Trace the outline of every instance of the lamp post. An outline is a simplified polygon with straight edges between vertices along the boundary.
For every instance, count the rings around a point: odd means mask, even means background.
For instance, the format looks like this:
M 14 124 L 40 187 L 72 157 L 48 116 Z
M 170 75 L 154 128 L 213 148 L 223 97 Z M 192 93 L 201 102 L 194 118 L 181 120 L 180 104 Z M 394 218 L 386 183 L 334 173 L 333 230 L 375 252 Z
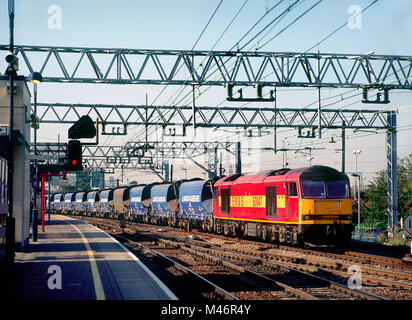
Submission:
M 345 121 L 343 121 L 342 126 L 342 133 L 340 137 L 341 137 L 341 149 L 336 149 L 334 150 L 338 152 L 341 151 L 341 160 L 342 170 L 341 168 L 342 173 L 345 173 Z M 331 141 L 328 143 L 335 143 L 337 142 L 333 139 L 334 135 L 335 137 L 339 137 L 339 136 L 334 134 L 333 136 L 332 134 Z
M 362 151 L 360 150 L 354 150 L 353 149 L 352 154 L 354 154 L 356 158 L 355 161 L 355 174 L 351 174 L 356 178 L 356 176 L 358 181 L 357 188 L 358 193 L 357 200 L 358 220 L 358 237 L 360 237 L 360 174 L 358 174 L 357 160 Z
M 287 152 L 285 146 L 290 144 L 288 143 L 287 138 L 288 137 L 284 137 L 282 140 L 283 159 L 282 160 L 282 168 L 286 168 L 288 166 L 287 157 Z
M 359 150 L 354 150 L 353 149 L 352 154 L 354 154 L 356 158 L 355 159 L 355 173 L 358 173 L 357 165 L 358 161 L 358 157 L 361 153 L 363 151 Z
M 314 158 L 315 157 L 313 157 L 309 155 L 309 156 L 306 157 L 306 159 L 309 163 L 309 166 L 311 166 L 311 163 Z
M 28 80 L 33 84 L 34 100 L 34 113 L 32 119 L 32 126 L 34 130 L 34 155 L 37 156 L 37 130 L 39 126 L 37 119 L 37 84 L 42 82 L 42 77 L 41 73 L 37 72 L 33 72 L 29 75 Z M 37 201 L 37 194 L 39 179 L 37 169 L 37 160 L 35 157 L 34 162 L 34 169 L 35 167 L 34 176 L 35 180 L 34 189 L 34 205 L 32 215 L 32 238 L 34 242 L 37 241 L 37 228 L 38 224 Z
M 310 147 L 306 147 L 303 149 L 309 150 L 309 154 L 306 158 L 307 161 L 309 161 L 309 166 L 311 166 L 312 160 L 315 158 L 313 157 L 312 156 L 312 149 L 314 148 Z

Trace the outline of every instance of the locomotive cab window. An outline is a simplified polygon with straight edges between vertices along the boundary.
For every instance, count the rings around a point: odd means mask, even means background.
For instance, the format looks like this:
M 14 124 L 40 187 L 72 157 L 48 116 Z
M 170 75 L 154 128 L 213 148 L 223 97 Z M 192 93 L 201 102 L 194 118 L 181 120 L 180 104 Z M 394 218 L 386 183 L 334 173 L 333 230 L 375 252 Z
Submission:
M 290 197 L 297 197 L 298 195 L 297 187 L 297 183 L 295 182 L 289 182 L 287 185 L 287 196 Z
M 327 197 L 330 198 L 350 198 L 350 192 L 349 185 L 347 181 L 326 181 Z
M 326 196 L 324 181 L 320 180 L 303 180 L 301 184 L 302 188 L 302 194 L 304 198 L 325 198 Z
M 230 210 L 230 190 L 229 188 L 227 189 L 221 189 L 221 213 L 224 213 L 229 214 Z
M 276 217 L 277 215 L 277 191 L 276 187 L 266 187 L 265 189 L 266 209 L 266 216 L 271 216 Z

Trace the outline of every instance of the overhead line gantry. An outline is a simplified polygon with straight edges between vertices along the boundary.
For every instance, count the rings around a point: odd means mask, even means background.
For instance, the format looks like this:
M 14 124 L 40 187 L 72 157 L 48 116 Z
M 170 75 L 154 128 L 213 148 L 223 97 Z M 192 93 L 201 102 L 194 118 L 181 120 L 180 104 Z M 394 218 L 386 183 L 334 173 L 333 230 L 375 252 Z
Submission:
M 236 86 L 256 86 L 260 95 L 262 87 L 310 87 L 317 88 L 319 93 L 321 88 L 357 88 L 363 90 L 363 103 L 389 103 L 389 90 L 397 89 L 412 90 L 412 57 L 396 55 L 317 53 L 285 52 L 269 52 L 165 50 L 110 48 L 62 47 L 15 45 L 13 49 L 14 54 L 20 58 L 20 65 L 27 68 L 28 72 L 41 71 L 44 82 L 67 83 L 89 83 L 167 85 L 210 86 L 227 86 L 229 95 Z M 284 114 L 285 108 L 272 110 L 273 115 L 268 118 L 263 109 L 248 110 L 252 118 L 246 116 L 246 108 L 231 109 L 226 107 L 214 110 L 209 120 L 199 109 L 208 109 L 191 106 L 194 128 L 203 122 L 204 127 L 216 127 L 220 117 L 222 126 L 259 126 L 254 119 L 260 119 L 261 127 L 289 125 L 313 127 L 314 120 L 318 119 L 319 138 L 323 126 L 332 128 L 327 119 L 321 116 L 326 113 L 319 104 L 317 111 L 293 110 L 289 117 Z M 372 113 L 372 117 L 361 125 L 368 126 L 377 121 L 387 132 L 388 194 L 389 228 L 394 229 L 397 223 L 396 138 L 396 111 L 389 111 L 389 113 Z M 182 116 L 185 107 L 161 107 L 173 113 L 167 117 L 157 109 L 151 110 L 159 116 L 155 124 L 159 124 L 159 119 L 168 125 L 172 124 L 171 119 L 177 115 L 181 116 L 180 124 L 185 125 L 191 120 Z M 333 119 L 339 128 L 351 125 L 342 110 L 336 110 Z M 361 110 L 355 110 L 352 123 L 362 123 L 366 117 L 360 115 L 371 115 Z M 369 100 L 367 91 L 377 89 L 383 91 L 383 99 Z M 133 124 L 148 123 L 150 119 L 134 109 L 138 115 Z M 9 51 L 9 45 L 0 45 L 0 51 Z M 314 117 L 306 118 L 307 112 L 313 112 Z M 232 111 L 232 115 L 228 118 L 223 112 Z M 41 67 L 35 70 L 34 61 Z M 128 121 L 121 117 L 122 124 Z M 296 118 L 301 122 L 295 125 Z M 48 67 L 54 63 L 54 68 Z M 113 110 L 120 109 L 112 106 Z
M 30 72 L 37 71 L 42 73 L 44 82 L 100 83 L 119 84 L 198 85 L 221 85 L 250 86 L 254 85 L 292 87 L 351 88 L 407 89 L 412 90 L 412 57 L 396 55 L 345 54 L 327 53 L 269 52 L 162 50 L 107 48 L 65 47 L 15 45 L 14 50 L 15 55 L 20 58 L 21 66 L 25 65 Z M 54 61 L 58 70 L 52 74 L 48 66 Z M 8 45 L 0 45 L 0 51 L 9 51 Z M 86 76 L 82 75 L 84 66 L 91 72 Z M 35 71 L 34 62 L 41 67 Z

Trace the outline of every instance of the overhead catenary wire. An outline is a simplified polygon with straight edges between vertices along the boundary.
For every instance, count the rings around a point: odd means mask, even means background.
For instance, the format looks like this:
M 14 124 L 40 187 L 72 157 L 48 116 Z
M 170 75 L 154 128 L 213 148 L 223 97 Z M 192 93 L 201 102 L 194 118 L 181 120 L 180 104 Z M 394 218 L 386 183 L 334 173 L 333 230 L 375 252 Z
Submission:
M 289 6 L 286 10 L 281 13 L 278 17 L 274 19 L 273 19 L 271 23 L 275 22 L 280 16 L 282 20 L 288 13 L 290 13 L 292 9 L 294 9 L 298 5 L 304 2 L 306 0 L 298 0 L 302 2 L 300 2 L 296 1 L 290 5 Z M 311 7 L 310 9 L 305 11 L 305 14 L 311 10 L 318 4 L 323 0 L 319 1 L 318 1 L 316 5 Z M 190 93 L 187 94 L 176 104 L 180 104 L 181 101 L 187 97 Z M 301 15 L 299 19 L 295 19 L 294 23 L 300 19 L 303 15 Z M 210 89 L 210 87 L 203 92 L 203 93 Z M 182 88 L 181 93 L 184 89 L 184 86 L 183 89 Z M 253 38 L 253 39 L 257 37 L 257 35 Z M 216 72 L 214 71 L 212 74 L 213 74 Z M 259 31 L 258 36 L 260 33 Z M 289 26 L 291 25 L 290 23 Z M 201 95 L 202 93 L 201 94 L 198 95 Z
M 338 31 L 348 24 L 351 20 L 349 20 L 346 22 L 331 33 L 325 37 L 323 39 L 313 46 L 306 51 L 307 52 L 314 48 L 329 38 Z M 379 0 L 376 0 L 372 2 L 359 13 L 358 14 L 358 15 L 365 11 L 366 10 L 378 1 Z M 352 103 L 340 108 L 339 110 L 345 108 L 358 102 L 360 101 L 356 101 L 355 103 Z M 316 103 L 318 101 L 315 101 L 315 102 L 303 108 L 302 109 L 306 108 Z M 278 133 L 283 133 L 287 131 L 290 131 L 290 129 L 288 129 Z M 357 94 L 350 97 L 347 98 L 350 98 L 358 95 L 360 94 Z M 352 19 L 356 18 L 357 14 L 356 16 L 353 16 Z M 358 89 L 355 89 L 351 91 L 354 91 Z M 340 95 L 337 96 L 341 96 L 341 93 Z M 249 103 L 245 104 L 246 105 Z
M 235 16 L 232 19 L 226 28 L 215 43 L 210 51 L 214 50 L 213 49 L 223 36 L 236 18 L 239 14 L 245 5 L 248 1 L 249 0 L 245 0 L 241 7 L 239 9 Z M 212 17 L 214 16 L 217 10 L 220 6 L 221 2 L 220 2 L 217 8 L 212 15 Z M 192 49 L 193 50 L 200 37 L 199 37 Z M 211 20 L 210 18 L 207 24 L 208 25 L 209 25 Z M 202 34 L 204 33 L 205 27 L 204 30 L 203 29 Z M 162 93 L 164 90 L 161 92 Z M 152 104 L 153 105 L 154 101 Z
M 286 10 L 280 15 L 271 22 L 272 23 L 278 19 L 280 17 L 286 12 L 289 13 L 291 8 L 292 8 L 296 5 L 295 4 L 299 2 L 301 0 L 297 0 L 299 1 L 295 1 L 292 5 L 289 6 L 287 10 Z M 264 16 L 266 15 L 279 4 L 283 1 L 280 1 L 267 12 L 265 14 L 261 19 L 258 20 L 258 22 L 261 21 Z M 253 38 L 252 39 L 256 38 L 262 31 L 266 29 L 267 28 L 264 28 Z M 245 34 L 247 35 L 250 31 L 250 30 L 254 28 L 258 23 L 254 23 L 256 24 Z M 243 36 L 240 41 L 243 39 L 244 39 L 245 36 Z M 233 49 L 236 45 L 231 48 Z M 269 23 L 268 27 L 270 25 Z
M 297 6 L 297 4 L 303 3 L 306 0 L 297 0 L 292 4 L 285 10 L 274 19 L 272 20 L 271 24 L 275 22 L 278 18 L 282 18 L 293 9 Z M 176 98 L 173 102 L 173 104 L 175 104 L 179 105 L 182 101 L 183 99 L 187 98 L 190 93 L 190 92 L 186 94 L 180 101 L 176 102 Z M 218 70 L 216 69 L 210 74 L 212 75 Z M 247 33 L 256 26 L 256 24 L 247 32 Z M 236 44 L 230 49 L 231 51 L 236 45 Z M 255 39 L 257 35 L 252 38 L 253 39 Z M 184 89 L 184 87 L 181 88 L 183 88 L 181 91 L 181 93 Z M 274 7 L 278 5 L 277 3 Z M 224 63 L 225 63 L 228 61 L 226 60 Z M 267 14 L 266 12 L 264 16 Z M 297 2 L 302 1 L 299 3 Z M 268 27 L 270 25 L 269 23 Z M 243 45 L 242 49 L 244 47 Z M 260 20 L 263 18 L 259 19 Z M 200 86 L 199 84 L 198 87 Z
M 211 52 L 226 32 L 227 32 L 228 28 L 232 25 L 234 21 L 238 16 L 248 1 L 249 0 L 245 0 L 235 15 L 231 20 L 228 25 L 215 42 L 209 52 Z M 166 104 L 167 106 L 168 101 L 170 101 L 177 92 L 178 94 L 179 88 L 169 99 Z M 190 75 L 189 78 L 185 81 L 189 81 L 187 80 L 190 79 Z M 183 83 L 182 88 L 184 88 L 184 84 Z M 195 69 L 191 74 L 196 71 Z M 157 97 L 155 101 L 152 104 L 156 101 L 158 97 Z M 203 59 L 205 60 L 207 56 Z M 183 65 L 184 64 L 180 65 L 183 66 Z M 163 90 L 161 93 L 162 94 Z M 220 4 L 219 5 L 220 7 Z M 209 25 L 209 22 L 208 23 Z
M 290 13 L 292 9 L 294 9 L 303 3 L 306 0 L 298 0 L 293 3 L 285 10 L 274 19 L 272 20 L 270 24 L 265 27 L 262 31 L 271 24 L 272 24 L 276 21 L 278 22 L 258 41 L 251 45 L 251 47 L 244 52 L 249 52 L 265 37 L 266 37 L 271 30 L 278 25 L 279 22 L 283 19 Z M 236 66 L 236 62 L 234 62 L 228 67 L 229 71 L 233 71 Z M 189 93 L 188 93 L 179 101 L 176 103 L 178 104 L 182 103 L 183 100 L 188 97 Z M 199 96 L 203 94 L 208 91 L 211 87 L 210 86 L 202 92 Z M 248 43 L 249 43 L 257 37 L 260 33 L 260 32 L 252 38 Z M 210 75 L 211 76 L 216 73 L 218 69 L 217 67 Z M 222 77 L 221 75 L 216 79 L 213 81 L 219 81 Z M 223 64 L 227 63 L 228 60 L 224 61 Z M 242 48 L 242 50 L 245 46 L 245 44 Z M 320 0 L 317 4 L 321 1 L 323 0 Z M 200 84 L 197 86 L 200 87 Z M 309 10 L 313 9 L 313 7 Z M 305 14 L 308 12 L 307 10 Z M 295 23 L 297 20 L 293 22 Z M 233 46 L 232 49 L 234 48 Z
M 294 22 L 295 22 L 299 19 L 295 19 Z M 303 15 L 300 15 L 301 18 Z M 309 10 L 306 11 L 306 12 L 307 13 Z M 318 1 L 317 5 L 319 3 Z M 282 29 L 285 30 L 285 29 L 286 28 Z M 313 5 L 312 8 L 314 7 Z M 290 23 L 289 26 L 291 25 Z M 279 34 L 279 33 L 278 32 L 278 34 Z M 273 41 L 273 38 L 272 39 Z
M 201 33 L 198 37 L 191 49 L 191 51 L 193 51 L 203 35 L 210 23 L 216 14 L 218 10 L 223 2 L 223 0 L 221 0 L 217 6 L 206 24 Z M 153 100 L 152 105 L 156 102 L 158 98 L 162 95 L 164 91 L 168 86 L 169 85 L 165 85 L 163 89 L 157 96 L 157 97 Z M 181 64 L 179 68 L 178 68 L 176 72 L 180 71 L 184 64 Z
M 336 30 L 331 34 L 322 40 L 323 41 L 325 40 L 335 33 L 340 29 L 338 28 L 338 30 Z M 353 95 L 350 97 L 345 98 L 348 99 L 349 99 L 358 95 Z M 377 0 L 373 2 L 370 5 L 370 6 L 377 2 Z M 345 25 L 347 24 L 345 23 L 344 25 L 340 27 L 341 28 Z M 367 9 L 366 7 L 362 12 Z M 329 100 L 332 97 L 328 97 Z M 318 42 L 318 44 L 317 44 L 318 46 L 320 42 Z M 337 95 L 340 96 L 341 96 L 341 94 Z M 347 106 L 342 107 L 344 108 Z M 315 48 L 316 46 L 316 45 L 314 46 Z M 346 94 L 348 93 L 343 93 Z M 315 103 L 317 102 L 316 100 Z
M 234 16 L 224 30 L 219 37 L 212 46 L 213 47 L 209 50 L 209 54 L 211 52 L 220 41 L 230 27 L 243 9 L 246 4 L 249 0 L 245 0 Z M 185 83 L 188 81 L 192 75 L 196 72 L 197 68 L 196 69 L 192 71 L 186 80 L 182 85 L 182 88 L 184 88 Z M 202 62 L 199 64 L 202 65 L 203 63 L 208 57 L 206 54 Z M 174 93 L 165 104 L 167 105 L 171 99 L 172 99 L 175 94 Z M 175 91 L 178 92 L 178 91 L 179 90 Z
M 217 6 L 200 34 L 192 47 L 191 51 L 193 51 L 199 41 L 207 28 L 223 2 L 223 0 L 221 0 Z M 167 84 L 153 101 L 152 100 L 151 106 L 155 105 L 154 104 L 160 96 L 161 96 L 168 86 Z M 142 133 L 137 132 L 131 139 L 133 140 L 134 139 L 140 135 Z M 182 68 L 183 64 L 181 64 L 177 71 L 177 72 Z M 123 139 L 123 145 L 125 146 L 126 143 Z M 246 0 L 241 8 L 243 8 L 244 4 L 249 0 Z M 142 130 L 148 130 L 148 128 L 146 128 Z
M 373 0 L 368 6 L 363 9 L 357 14 L 352 17 L 343 24 L 323 38 L 321 40 L 311 47 L 304 52 L 305 53 L 309 52 L 309 51 L 318 46 L 340 30 L 359 15 L 368 9 L 378 1 L 379 0 Z M 307 106 L 307 107 L 314 104 L 319 101 L 318 100 L 313 103 Z M 269 75 L 273 74 L 273 72 L 265 76 L 266 79 Z M 265 44 L 260 47 L 261 48 L 269 42 L 266 42 Z M 242 106 L 248 105 L 250 103 L 247 103 Z M 287 62 L 288 65 L 291 62 Z M 275 38 L 273 37 L 271 40 L 272 40 Z M 306 107 L 302 108 L 302 109 L 306 108 Z M 223 100 L 222 104 L 224 102 Z
M 299 1 L 295 1 L 292 5 L 290 5 L 288 9 L 284 11 L 281 15 L 279 15 L 276 19 L 272 20 L 272 24 L 275 21 L 286 12 L 290 12 L 290 9 Z M 251 39 L 253 39 L 258 36 L 261 32 L 260 32 L 253 38 Z M 251 28 L 254 28 L 257 24 L 256 22 L 255 25 Z M 279 1 L 279 3 L 274 6 L 276 6 L 280 3 Z M 260 21 L 263 19 L 261 18 L 259 21 Z M 236 45 L 235 46 L 231 48 L 233 49 Z M 264 27 L 264 29 L 262 31 L 266 29 Z M 321 2 L 320 0 L 318 3 Z M 248 34 L 250 31 L 249 29 Z M 266 12 L 265 16 L 267 14 Z M 268 27 L 270 25 L 269 23 Z M 243 36 L 242 39 L 244 38 Z M 273 7 L 272 8 L 273 10 Z
M 273 6 L 276 7 L 276 6 L 277 5 Z M 255 25 L 256 27 L 256 24 Z
M 373 0 L 368 6 L 363 9 L 356 15 L 355 15 L 348 20 L 342 25 L 340 26 L 332 32 L 327 35 L 314 45 L 305 51 L 303 54 L 307 53 L 314 48 L 318 46 L 322 43 L 328 39 L 333 35 L 340 30 L 359 15 L 365 11 L 377 2 L 379 0 Z M 264 79 L 274 73 L 272 72 L 265 76 Z M 260 47 L 260 49 L 265 45 L 269 42 L 266 42 L 265 44 Z M 318 101 L 315 101 L 315 102 L 310 105 L 312 105 L 316 103 Z M 289 63 L 291 62 L 287 62 L 287 66 Z M 358 89 L 354 89 L 353 91 L 357 90 Z M 272 40 L 275 38 L 273 37 L 271 40 Z M 279 69 L 275 70 L 278 71 L 279 71 Z M 244 104 L 247 105 L 248 103 Z

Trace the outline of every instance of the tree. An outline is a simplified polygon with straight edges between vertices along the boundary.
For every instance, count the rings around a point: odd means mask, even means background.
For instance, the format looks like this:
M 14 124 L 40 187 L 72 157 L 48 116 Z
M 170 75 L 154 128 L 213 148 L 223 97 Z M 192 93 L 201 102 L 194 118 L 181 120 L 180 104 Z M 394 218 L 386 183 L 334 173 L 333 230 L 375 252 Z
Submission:
M 387 174 L 386 170 L 377 171 L 377 177 L 365 188 L 361 194 L 361 222 L 371 226 L 386 228 L 388 220 L 387 205 Z M 398 218 L 402 217 L 405 219 L 407 215 L 412 214 L 412 153 L 410 155 L 398 161 L 397 175 L 398 177 Z

